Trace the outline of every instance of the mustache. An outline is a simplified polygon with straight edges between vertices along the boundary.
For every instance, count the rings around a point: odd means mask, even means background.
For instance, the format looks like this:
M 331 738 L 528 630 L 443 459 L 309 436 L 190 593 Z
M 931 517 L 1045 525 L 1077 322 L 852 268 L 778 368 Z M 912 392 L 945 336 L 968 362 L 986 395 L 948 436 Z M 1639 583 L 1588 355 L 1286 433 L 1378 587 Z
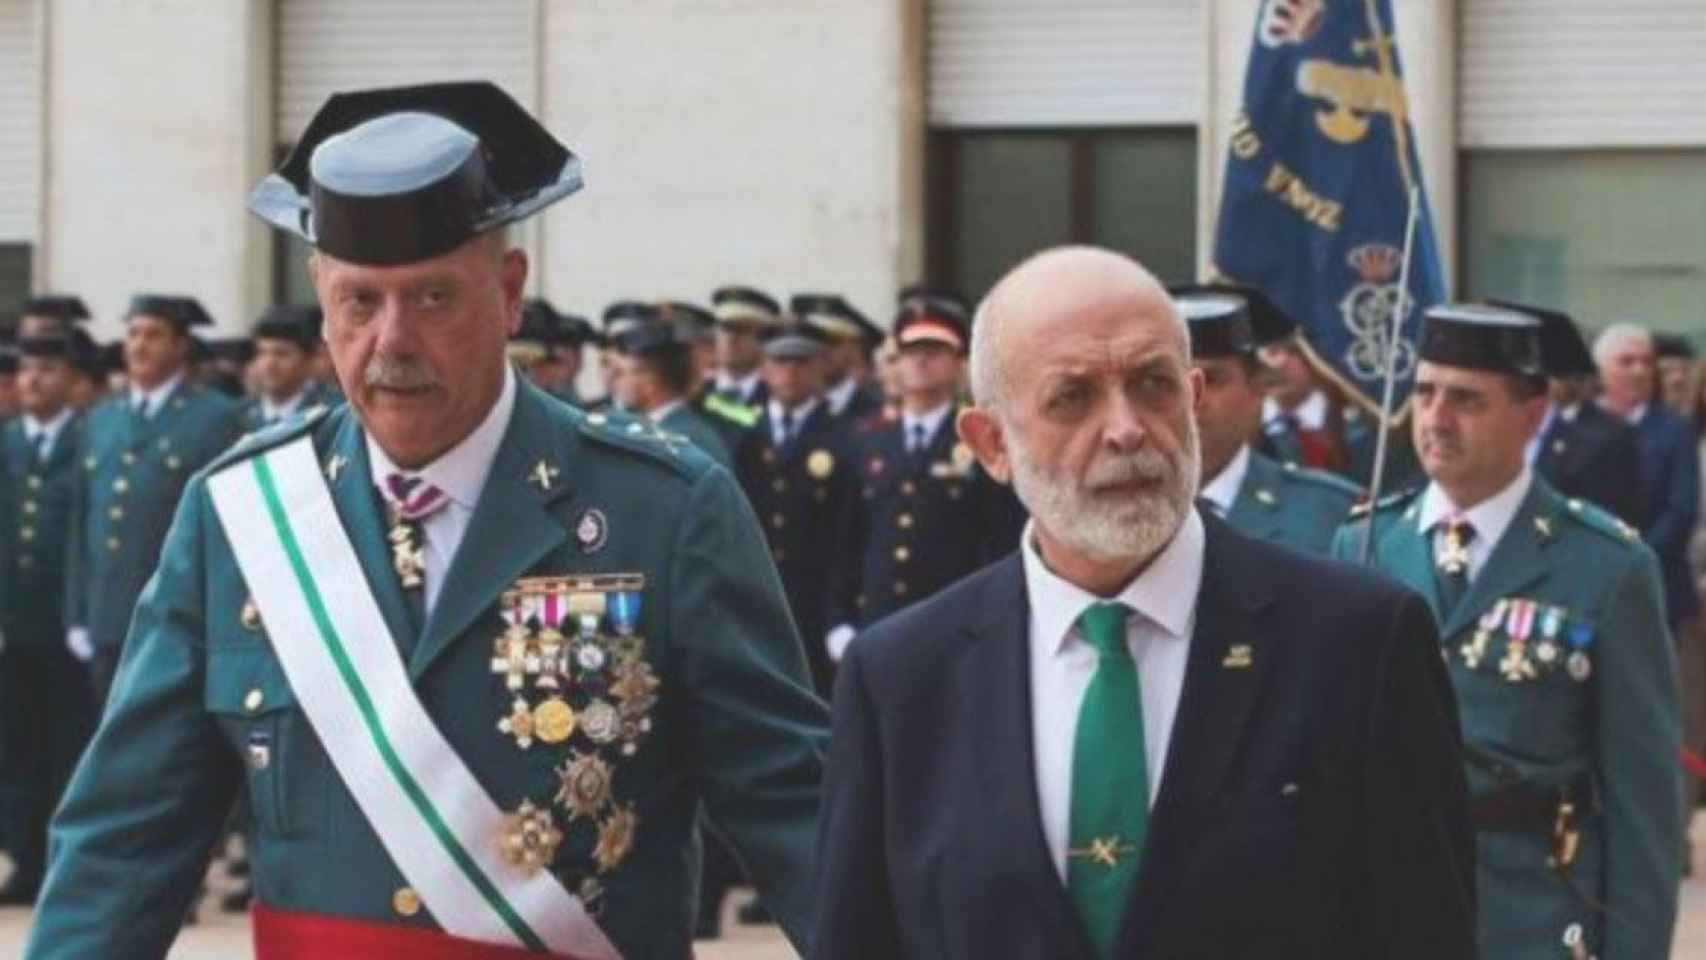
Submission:
M 1083 485 L 1092 490 L 1100 488 L 1138 482 L 1153 482 L 1167 480 L 1176 473 L 1175 465 L 1161 452 L 1152 448 L 1144 448 L 1129 454 L 1107 455 L 1093 462 L 1084 479 Z
M 404 390 L 432 388 L 440 385 L 438 378 L 423 364 L 413 359 L 376 354 L 368 361 L 363 371 L 363 384 L 367 387 Z

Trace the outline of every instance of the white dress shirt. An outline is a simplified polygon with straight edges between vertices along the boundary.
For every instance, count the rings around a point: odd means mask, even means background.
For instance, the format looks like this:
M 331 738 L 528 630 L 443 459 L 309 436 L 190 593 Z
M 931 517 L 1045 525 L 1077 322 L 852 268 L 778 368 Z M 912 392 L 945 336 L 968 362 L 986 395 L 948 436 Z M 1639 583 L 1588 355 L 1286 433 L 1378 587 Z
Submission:
M 129 390 L 132 409 L 136 408 L 142 402 L 146 401 L 146 415 L 150 420 L 159 413 L 168 398 L 184 379 L 184 374 L 181 370 L 166 381 L 150 390 L 141 389 L 133 384 Z
M 1467 546 L 1469 556 L 1468 575 L 1471 582 L 1479 573 L 1516 515 L 1532 484 L 1533 472 L 1526 464 L 1516 478 L 1501 491 L 1468 510 L 1460 510 L 1438 484 L 1430 484 L 1423 496 L 1417 515 L 1417 529 L 1425 537 L 1432 537 L 1433 528 L 1454 515 L 1461 513 L 1475 531 Z M 1435 561 L 1439 562 L 1444 538 L 1434 538 Z
M 907 450 L 912 452 L 912 441 L 916 427 L 923 426 L 923 448 L 927 450 L 934 441 L 937 434 L 952 408 L 952 402 L 943 404 L 932 410 L 922 413 L 902 412 L 903 439 Z
M 293 413 L 301 407 L 308 393 L 308 386 L 304 385 L 295 395 L 280 403 L 275 403 L 269 398 L 262 396 L 260 404 L 263 422 L 270 423 Z
M 425 562 L 423 603 L 425 612 L 430 615 L 459 545 L 462 541 L 511 418 L 516 394 L 515 376 L 510 366 L 505 364 L 503 385 L 498 400 L 473 432 L 433 462 L 414 472 L 396 466 L 369 434 L 365 437 L 373 484 L 384 490 L 384 478 L 392 472 L 418 475 L 444 492 L 450 502 L 422 522 Z
M 771 399 L 768 404 L 768 414 L 774 446 L 780 447 L 785 444 L 789 438 L 784 432 L 783 419 L 785 413 L 790 415 L 789 430 L 797 436 L 803 424 L 815 410 L 820 401 L 814 396 L 791 411 L 787 410 L 779 400 Z
M 1262 418 L 1264 424 L 1288 414 L 1295 418 L 1299 427 L 1306 430 L 1317 431 L 1324 428 L 1328 412 L 1327 398 L 1321 390 L 1314 390 L 1298 406 L 1288 411 L 1284 409 L 1271 397 L 1264 400 Z
M 1210 482 L 1202 486 L 1199 496 L 1209 502 L 1221 518 L 1228 516 L 1239 494 L 1248 471 L 1250 460 L 1250 450 L 1246 443 Z
M 41 450 L 40 439 L 44 434 L 47 438 L 46 449 L 41 451 L 41 456 L 46 457 L 53 451 L 64 428 L 72 416 L 72 410 L 67 406 L 50 420 L 44 422 L 27 413 L 23 414 L 22 419 L 26 439 L 32 448 Z
M 1043 831 L 1056 871 L 1065 882 L 1070 825 L 1072 766 L 1077 717 L 1098 658 L 1094 649 L 1080 636 L 1075 622 L 1087 607 L 1108 600 L 1123 602 L 1134 611 L 1127 623 L 1127 642 L 1137 665 L 1141 694 L 1150 807 L 1157 798 L 1184 681 L 1204 560 L 1204 529 L 1198 513 L 1189 510 L 1180 530 L 1149 566 L 1114 598 L 1101 598 L 1059 577 L 1047 568 L 1036 548 L 1032 528 L 1026 525 L 1022 551 L 1029 610 L 1029 657 L 1035 775 Z

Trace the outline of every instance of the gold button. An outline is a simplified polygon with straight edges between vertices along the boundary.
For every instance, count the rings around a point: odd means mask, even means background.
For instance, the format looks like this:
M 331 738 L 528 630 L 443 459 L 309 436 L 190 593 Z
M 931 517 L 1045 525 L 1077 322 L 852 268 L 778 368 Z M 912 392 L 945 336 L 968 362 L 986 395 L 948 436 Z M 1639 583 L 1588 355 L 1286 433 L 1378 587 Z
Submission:
M 135 464 L 137 460 L 135 454 L 129 451 L 125 451 L 121 456 L 121 462 L 127 466 L 131 466 Z
M 786 491 L 787 487 L 787 483 L 785 479 L 780 477 L 773 480 L 772 487 L 773 491 L 777 493 L 782 493 Z
M 905 581 L 896 581 L 893 586 L 893 591 L 896 596 L 903 596 L 907 594 L 909 589 Z
M 116 537 L 109 537 L 106 542 L 107 547 L 109 551 L 115 552 L 120 548 L 121 544 L 120 539 Z
M 258 688 L 253 688 L 245 696 L 243 703 L 245 710 L 251 713 L 258 711 L 264 703 L 264 693 Z
M 909 561 L 911 556 L 910 549 L 906 546 L 898 546 L 894 551 L 894 557 L 897 562 L 901 563 L 905 563 Z
M 393 895 L 392 904 L 394 911 L 399 915 L 405 917 L 412 917 L 418 914 L 421 908 L 420 897 L 413 888 L 405 886 L 397 890 Z
M 118 494 L 122 494 L 128 491 L 129 487 L 128 480 L 123 477 L 118 477 L 113 484 L 113 491 Z
M 915 493 L 916 489 L 915 485 L 911 480 L 901 482 L 899 489 L 902 495 L 910 497 Z
M 914 523 L 913 515 L 909 513 L 901 513 L 896 520 L 897 526 L 901 529 L 910 529 Z
M 32 500 L 27 500 L 22 503 L 22 512 L 26 515 L 35 515 L 38 511 L 38 506 L 36 502 Z
M 30 526 L 22 526 L 19 531 L 20 540 L 24 542 L 30 542 L 34 540 L 36 532 L 34 528 Z
M 40 489 L 42 485 L 42 481 L 40 477 L 35 475 L 30 475 L 27 479 L 27 486 L 31 489 Z
M 27 569 L 33 567 L 33 555 L 25 554 L 19 557 L 18 565 L 22 568 Z
M 122 520 L 124 516 L 124 510 L 122 506 L 116 505 L 109 508 L 109 518 L 116 521 Z
M 786 523 L 786 519 L 784 515 L 780 513 L 772 514 L 771 522 L 773 527 L 778 530 L 784 528 Z

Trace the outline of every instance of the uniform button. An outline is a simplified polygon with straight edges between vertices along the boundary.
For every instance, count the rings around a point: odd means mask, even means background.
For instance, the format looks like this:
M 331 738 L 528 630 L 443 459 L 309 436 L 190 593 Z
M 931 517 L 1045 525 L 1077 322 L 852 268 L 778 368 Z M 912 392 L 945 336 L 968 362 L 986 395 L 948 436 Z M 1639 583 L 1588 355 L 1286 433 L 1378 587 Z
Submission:
M 866 595 L 861 593 L 855 596 L 855 607 L 862 609 L 867 605 L 867 600 Z
M 961 488 L 958 484 L 947 486 L 947 495 L 952 500 L 956 500 L 960 498 L 962 494 Z
M 895 560 L 900 563 L 905 563 L 909 561 L 911 556 L 910 549 L 906 546 L 898 546 L 894 551 L 893 555 Z
M 893 591 L 896 596 L 904 596 L 908 593 L 909 587 L 905 581 L 896 581 L 893 586 Z
M 786 524 L 786 519 L 784 515 L 780 513 L 772 514 L 771 521 L 772 528 L 780 530 L 784 528 Z
M 22 542 L 32 542 L 35 538 L 36 532 L 34 528 L 30 526 L 22 526 L 19 531 L 19 537 Z
M 772 483 L 772 488 L 774 492 L 779 493 L 785 492 L 787 488 L 787 483 L 785 478 L 778 477 Z
M 134 465 L 137 461 L 136 455 L 128 450 L 121 455 L 121 462 L 128 467 Z
M 250 713 L 256 712 L 261 708 L 264 703 L 264 694 L 259 688 L 255 688 L 248 691 L 244 698 L 243 705 L 246 711 Z
M 780 564 L 784 562 L 784 550 L 781 548 L 775 548 L 773 551 L 773 559 L 775 563 Z
M 413 917 L 419 913 L 421 906 L 420 897 L 413 888 L 405 886 L 398 889 L 393 896 L 392 905 L 396 913 L 403 917 Z
M 110 552 L 117 552 L 121 545 L 121 540 L 117 537 L 109 537 L 106 542 L 107 547 Z
M 27 485 L 31 490 L 40 489 L 42 485 L 42 481 L 40 477 L 35 475 L 30 475 L 27 479 Z
M 22 503 L 22 512 L 26 515 L 35 515 L 38 511 L 38 506 L 36 502 L 32 500 L 27 500 Z
M 916 486 L 911 480 L 901 482 L 899 489 L 900 493 L 904 496 L 911 497 L 916 491 Z
M 896 520 L 897 526 L 901 529 L 911 529 L 914 524 L 914 519 L 912 513 L 902 513 L 897 516 Z
M 122 476 L 114 480 L 112 489 L 116 493 L 121 495 L 127 492 L 129 488 L 128 480 Z
M 122 506 L 114 505 L 108 511 L 110 519 L 117 521 L 122 520 L 124 516 L 124 510 Z
M 28 554 L 24 554 L 19 557 L 19 568 L 28 569 L 33 567 L 33 556 Z

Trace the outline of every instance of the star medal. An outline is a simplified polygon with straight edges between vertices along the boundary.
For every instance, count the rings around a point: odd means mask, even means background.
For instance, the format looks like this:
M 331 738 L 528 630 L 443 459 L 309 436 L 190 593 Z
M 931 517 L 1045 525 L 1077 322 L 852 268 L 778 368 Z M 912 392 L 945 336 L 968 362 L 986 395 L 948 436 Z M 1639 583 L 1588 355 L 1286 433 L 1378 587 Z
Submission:
M 504 817 L 498 840 L 498 852 L 506 862 L 530 872 L 536 872 L 550 863 L 563 838 L 563 833 L 556 825 L 550 809 L 536 807 L 529 801 L 524 801 L 516 811 Z
M 535 733 L 534 713 L 524 697 L 517 696 L 512 704 L 510 713 L 498 722 L 498 731 L 513 737 L 520 749 L 529 749 L 533 742 Z
M 559 779 L 559 786 L 554 798 L 568 813 L 571 821 L 580 818 L 595 818 L 611 798 L 612 771 L 607 763 L 596 754 L 572 751 L 569 760 L 555 771 Z
M 1476 631 L 1470 640 L 1461 645 L 1460 652 L 1466 666 L 1472 670 L 1477 669 L 1485 656 L 1487 646 L 1492 636 L 1503 620 L 1510 601 L 1501 597 L 1494 606 L 1479 618 Z
M 524 623 L 512 621 L 506 629 L 494 642 L 494 650 L 491 662 L 491 672 L 504 677 L 506 688 L 514 693 L 524 690 L 526 675 L 539 671 L 539 661 L 532 635 Z
M 631 850 L 638 819 L 631 806 L 617 806 L 600 824 L 594 854 L 600 873 L 607 873 L 615 869 L 628 855 Z
M 1506 632 L 1507 636 L 1506 653 L 1499 665 L 1500 671 L 1508 682 L 1519 683 L 1537 676 L 1535 668 L 1527 653 L 1527 641 L 1535 625 L 1538 602 L 1521 598 L 1512 602 L 1506 621 Z

